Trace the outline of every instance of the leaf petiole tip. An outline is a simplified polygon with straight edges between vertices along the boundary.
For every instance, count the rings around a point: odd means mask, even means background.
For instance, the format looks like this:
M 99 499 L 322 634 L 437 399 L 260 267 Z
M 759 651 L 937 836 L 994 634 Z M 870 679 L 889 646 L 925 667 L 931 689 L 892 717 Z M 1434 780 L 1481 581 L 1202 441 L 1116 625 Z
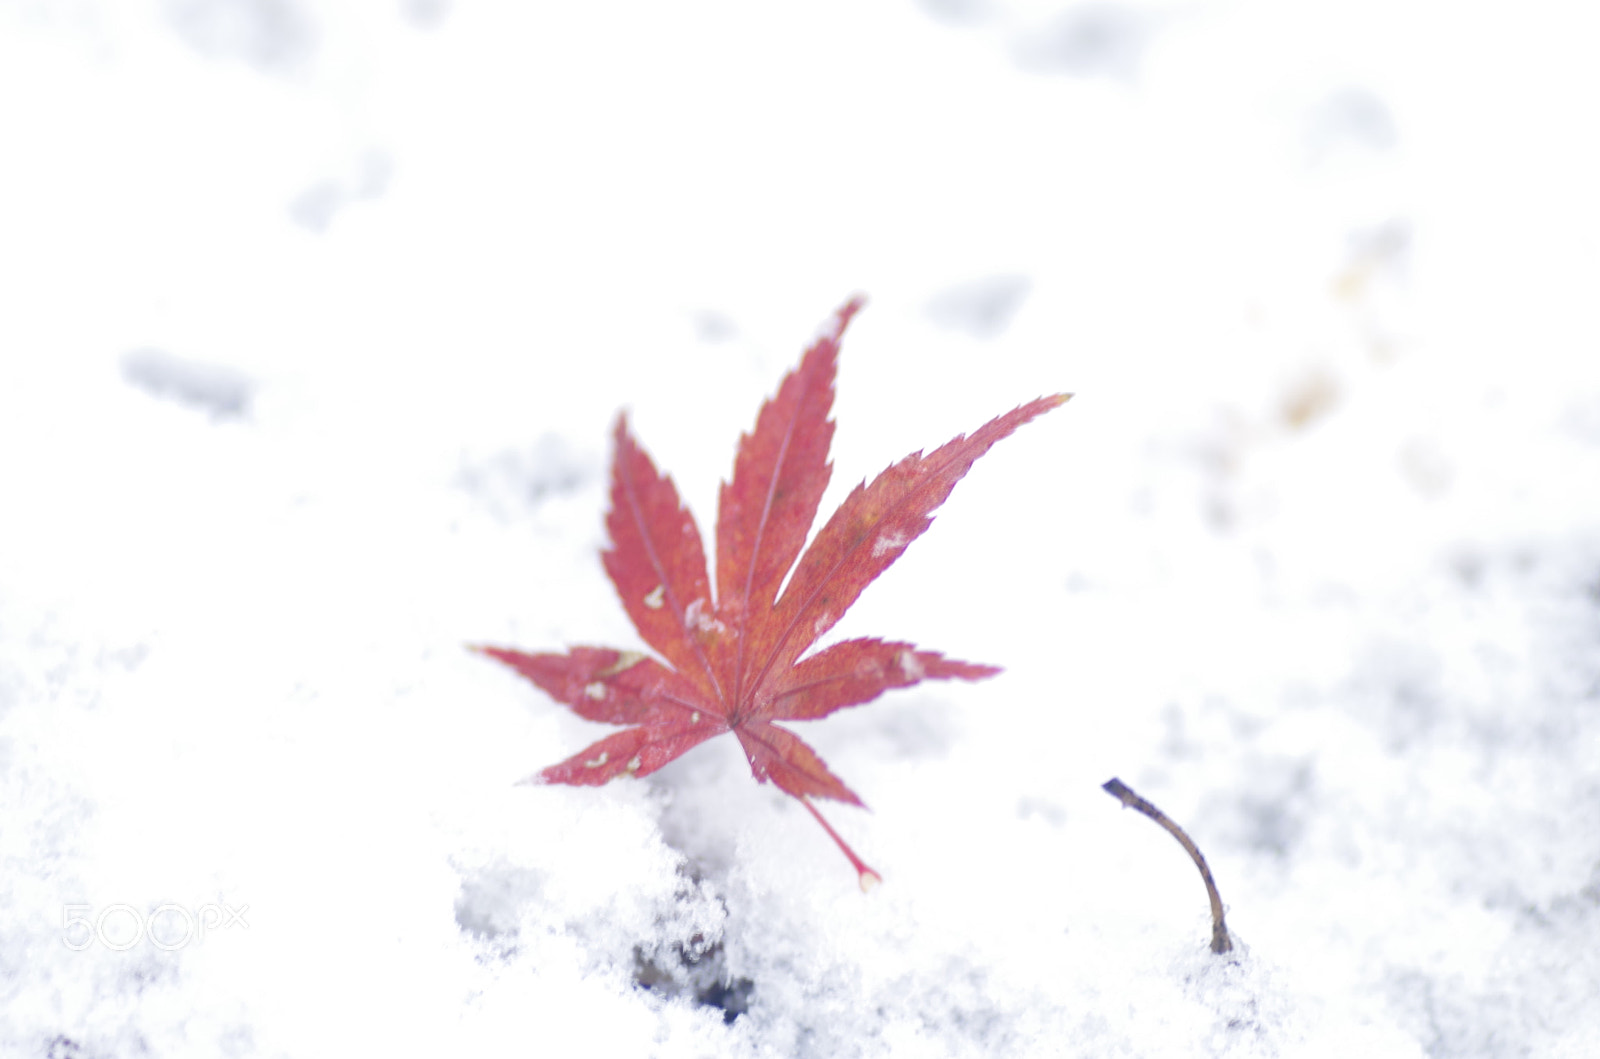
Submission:
M 882 876 L 865 864 L 819 812 L 809 796 L 802 795 L 797 798 L 806 808 L 836 843 L 858 873 L 859 882 L 864 893 L 870 892 L 875 886 L 882 882 Z

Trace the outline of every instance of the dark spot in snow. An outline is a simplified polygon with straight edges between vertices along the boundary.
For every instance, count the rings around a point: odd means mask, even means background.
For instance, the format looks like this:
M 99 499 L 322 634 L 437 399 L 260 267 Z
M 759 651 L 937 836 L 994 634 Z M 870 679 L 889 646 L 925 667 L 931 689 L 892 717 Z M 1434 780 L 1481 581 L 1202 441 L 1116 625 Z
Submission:
M 309 17 L 289 0 L 176 0 L 170 6 L 170 20 L 178 35 L 194 50 L 210 58 L 241 60 L 265 72 L 277 72 L 292 69 L 306 63 L 314 50 L 314 31 Z
M 1242 847 L 1277 858 L 1288 858 L 1304 837 L 1312 811 L 1315 777 L 1312 763 L 1303 759 L 1253 757 L 1245 770 L 1251 778 L 1249 785 L 1215 800 L 1209 800 L 1197 817 L 1207 821 L 1207 830 L 1225 843 Z
M 1285 425 L 1292 430 L 1305 429 L 1334 410 L 1340 401 L 1341 389 L 1338 377 L 1326 367 L 1314 366 L 1304 371 L 1285 388 L 1280 401 L 1280 415 Z
M 1391 112 L 1381 98 L 1369 91 L 1358 87 L 1350 87 L 1331 94 L 1314 107 L 1310 113 L 1307 134 L 1307 146 L 1311 161 L 1317 163 L 1328 157 L 1353 150 L 1379 152 L 1393 149 L 1398 144 L 1398 133 Z
M 938 293 L 927 305 L 927 315 L 942 327 L 962 332 L 977 339 L 992 339 L 1004 332 L 1028 295 L 1031 284 L 1027 276 L 1011 274 L 990 276 L 953 286 Z
M 721 1010 L 725 1024 L 730 1024 L 747 1011 L 754 988 L 753 980 L 729 974 L 722 937 L 727 905 L 687 861 L 679 867 L 679 882 L 670 909 L 664 909 L 663 923 L 677 923 L 678 940 L 665 943 L 659 941 L 635 946 L 635 986 L 665 999 L 692 998 L 697 1004 Z M 700 922 L 700 927 L 689 926 L 687 922 Z
M 400 7 L 404 15 L 417 27 L 423 29 L 433 29 L 440 25 L 452 6 L 449 0 L 401 0 Z
M 588 454 L 575 452 L 557 435 L 545 434 L 529 449 L 507 451 L 463 466 L 458 475 L 458 483 L 481 500 L 499 516 L 508 517 L 540 505 L 554 497 L 573 493 L 599 475 L 597 459 Z
M 985 0 L 919 0 L 919 6 L 929 15 L 941 21 L 953 24 L 964 24 L 977 22 L 990 13 L 991 5 Z
M 239 418 L 247 414 L 254 384 L 243 374 L 224 366 L 186 360 L 154 347 L 129 351 L 122 359 L 122 373 L 129 383 L 153 395 L 209 412 L 214 419 Z
M 858 711 L 835 716 L 830 722 L 833 727 L 830 735 L 818 737 L 828 744 L 848 745 L 858 752 L 882 753 L 893 759 L 908 760 L 931 759 L 946 756 L 955 744 L 959 727 L 954 706 L 935 689 L 900 694 L 893 698 L 876 703 L 873 711 Z
M 1471 590 L 1478 590 L 1483 584 L 1487 564 L 1484 556 L 1475 550 L 1461 550 L 1449 558 L 1450 569 L 1462 587 Z
M 725 1023 L 730 1024 L 747 1011 L 755 985 L 751 979 L 730 977 L 726 970 L 723 946 L 720 939 L 708 942 L 703 935 L 697 934 L 667 949 L 648 956 L 642 948 L 635 950 L 635 982 L 638 987 L 665 998 L 691 997 L 700 1005 L 721 1009 Z
M 1137 74 L 1139 62 L 1154 28 L 1149 18 L 1129 6 L 1109 3 L 1081 3 L 1068 6 L 1046 25 L 1018 42 L 1017 59 L 1023 67 L 1081 77 L 1099 76 L 1115 79 L 1130 79 Z
M 719 1008 L 723 1011 L 724 1024 L 731 1024 L 741 1015 L 747 1012 L 750 998 L 755 984 L 747 978 L 740 978 L 727 983 L 718 983 L 711 988 L 697 995 L 697 999 L 702 1005 Z
M 1583 443 L 1591 445 L 1600 445 L 1600 394 L 1579 392 L 1568 396 L 1569 403 L 1562 418 L 1564 428 Z
M 1435 652 L 1424 645 L 1387 639 L 1370 644 L 1357 664 L 1351 686 L 1360 710 L 1376 723 L 1391 751 L 1401 752 L 1428 740 L 1446 719 L 1447 712 L 1442 686 L 1442 665 Z
M 378 150 L 367 150 L 357 161 L 348 173 L 337 179 L 325 179 L 310 185 L 290 202 L 289 212 L 292 219 L 306 229 L 319 234 L 327 230 L 337 215 L 355 203 L 378 198 L 386 191 L 393 173 L 393 163 L 388 155 Z
M 739 332 L 738 325 L 733 319 L 714 310 L 704 309 L 693 314 L 693 324 L 696 336 L 700 341 L 708 343 L 721 343 L 735 338 Z
M 290 202 L 289 211 L 291 218 L 303 227 L 318 233 L 325 231 L 344 202 L 344 192 L 338 183 L 327 179 L 309 186 Z
M 464 878 L 455 906 L 455 918 L 462 931 L 486 940 L 506 941 L 514 938 L 519 928 L 523 909 L 541 893 L 543 881 L 541 875 L 534 870 L 508 865 L 498 865 Z
M 84 1059 L 85 1053 L 77 1041 L 64 1035 L 57 1035 L 46 1042 L 44 1053 L 45 1059 Z

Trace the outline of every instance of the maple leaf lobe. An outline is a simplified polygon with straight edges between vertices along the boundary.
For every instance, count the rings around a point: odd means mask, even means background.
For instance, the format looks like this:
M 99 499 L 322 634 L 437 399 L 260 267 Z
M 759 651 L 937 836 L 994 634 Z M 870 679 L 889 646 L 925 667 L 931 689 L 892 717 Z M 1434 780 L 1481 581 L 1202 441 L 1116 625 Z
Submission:
M 770 713 L 777 720 L 815 720 L 842 708 L 871 701 L 890 688 L 906 687 L 926 679 L 982 679 L 999 674 L 1000 668 L 949 660 L 935 652 L 918 651 L 909 643 L 856 638 L 835 644 L 789 668 L 776 688 Z
M 855 866 L 864 891 L 881 879 L 855 855 L 812 802 L 821 797 L 860 806 L 862 802 L 800 737 L 773 721 L 809 721 L 927 679 L 984 679 L 1000 672 L 996 667 L 956 661 L 908 643 L 871 638 L 842 641 L 805 658 L 801 657 L 928 526 L 956 483 L 996 442 L 1068 398 L 1062 394 L 1029 402 L 928 453 L 915 452 L 854 489 L 801 553 L 832 471 L 828 456 L 834 429 L 831 413 L 840 339 L 863 302 L 857 297 L 844 305 L 760 409 L 754 429 L 740 437 L 732 477 L 720 487 L 716 539 L 716 594 L 713 600 L 699 528 L 674 487 L 633 437 L 624 415 L 617 419 L 604 567 L 640 637 L 666 661 L 610 648 L 574 647 L 563 653 L 531 654 L 503 647 L 473 648 L 518 672 L 585 719 L 627 726 L 524 781 L 593 786 L 623 775 L 646 776 L 707 739 L 732 730 L 741 744 L 756 780 L 771 783 L 803 804 Z
M 643 639 L 681 673 L 713 698 L 720 698 L 720 690 L 702 648 L 688 632 L 693 620 L 691 607 L 710 605 L 710 590 L 700 533 L 690 512 L 683 506 L 671 478 L 659 473 L 648 455 L 631 436 L 625 415 L 619 415 L 614 431 L 615 446 L 610 507 L 605 521 L 612 546 L 602 552 L 602 561 L 628 615 Z

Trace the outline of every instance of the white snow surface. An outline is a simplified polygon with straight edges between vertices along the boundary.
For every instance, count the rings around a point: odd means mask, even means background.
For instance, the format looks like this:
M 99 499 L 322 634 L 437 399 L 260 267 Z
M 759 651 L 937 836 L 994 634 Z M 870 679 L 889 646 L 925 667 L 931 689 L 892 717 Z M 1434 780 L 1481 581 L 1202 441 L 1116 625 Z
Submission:
M 1600 1056 L 1600 162 L 1595 17 L 1585 4 L 985 0 L 516 4 L 469 0 L 0 0 L 0 1055 L 52 1059 L 188 1056 Z M 587 790 L 516 783 L 605 733 L 463 645 L 641 647 L 599 565 L 610 427 L 620 408 L 709 532 L 737 437 L 831 310 L 859 290 L 871 299 L 843 346 L 829 512 L 854 483 L 1038 395 L 1077 395 L 985 456 L 921 537 L 830 635 L 897 638 L 1006 671 L 980 684 L 926 683 L 800 729 L 872 809 L 823 808 L 885 883 L 869 894 L 802 806 L 753 780 L 732 738 L 712 741 L 652 776 Z M 1098 788 L 1116 775 L 1184 824 L 1211 861 L 1239 948 L 1215 957 L 1200 878 L 1176 842 Z

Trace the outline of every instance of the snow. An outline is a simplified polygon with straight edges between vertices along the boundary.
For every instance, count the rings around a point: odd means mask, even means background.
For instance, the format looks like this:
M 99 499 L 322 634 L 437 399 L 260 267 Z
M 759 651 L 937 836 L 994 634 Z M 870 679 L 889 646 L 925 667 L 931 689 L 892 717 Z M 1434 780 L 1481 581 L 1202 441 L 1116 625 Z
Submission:
M 533 5 L 279 0 L 0 1 L 0 1054 L 35 1057 L 595 1054 L 601 1056 L 1589 1056 L 1600 1052 L 1600 335 L 1591 305 L 1600 271 L 1593 26 L 1582 6 L 1014 0 Z M 859 480 L 1041 394 L 1077 395 L 984 456 L 923 535 L 830 633 L 891 638 L 1007 670 L 991 681 L 920 684 L 802 732 L 873 810 L 823 809 L 884 882 L 869 894 L 803 806 L 752 780 L 734 739 L 714 739 L 655 775 L 592 789 L 518 784 L 602 733 L 463 644 L 641 646 L 600 567 L 608 433 L 619 408 L 707 528 L 739 435 L 818 326 L 855 291 L 871 298 L 843 342 L 830 511 Z M 1237 949 L 1215 957 L 1201 881 L 1172 837 L 1098 788 L 1117 775 L 1188 830 L 1216 874 Z

